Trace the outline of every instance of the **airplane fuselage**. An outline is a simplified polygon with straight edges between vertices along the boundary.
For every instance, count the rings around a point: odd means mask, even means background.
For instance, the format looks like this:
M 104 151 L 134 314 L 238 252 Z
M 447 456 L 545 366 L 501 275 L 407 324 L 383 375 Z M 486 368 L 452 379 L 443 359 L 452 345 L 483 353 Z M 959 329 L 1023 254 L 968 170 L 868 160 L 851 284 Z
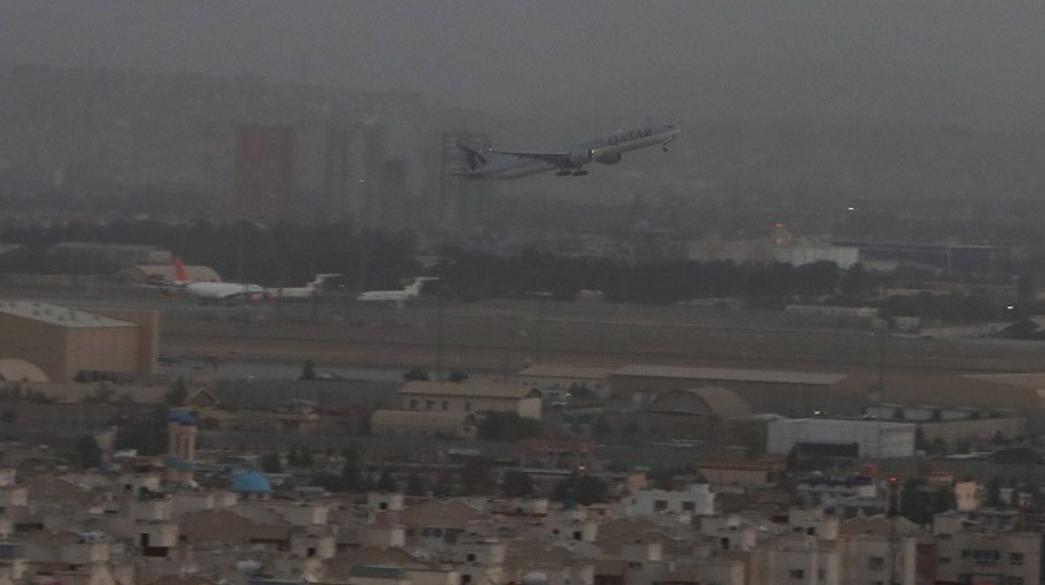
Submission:
M 536 174 L 552 171 L 579 171 L 583 166 L 592 162 L 598 162 L 602 164 L 615 164 L 621 160 L 621 155 L 627 152 L 658 145 L 664 146 L 673 141 L 679 132 L 678 128 L 672 125 L 658 125 L 633 130 L 619 131 L 607 136 L 558 149 L 553 153 L 517 153 L 492 150 L 490 152 L 503 155 L 500 159 L 475 169 L 463 175 L 472 179 L 495 180 L 515 179 Z

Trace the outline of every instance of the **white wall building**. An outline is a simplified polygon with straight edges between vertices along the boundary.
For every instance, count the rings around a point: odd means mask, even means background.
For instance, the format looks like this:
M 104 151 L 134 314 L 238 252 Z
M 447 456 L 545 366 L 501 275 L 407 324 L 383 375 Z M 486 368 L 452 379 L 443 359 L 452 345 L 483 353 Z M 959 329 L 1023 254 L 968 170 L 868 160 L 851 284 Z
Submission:
M 709 484 L 690 484 L 681 490 L 673 491 L 657 489 L 636 490 L 627 501 L 625 509 L 625 514 L 630 517 L 641 517 L 665 514 L 681 516 L 709 516 L 714 514 L 714 506 L 715 496 Z
M 858 457 L 881 458 L 913 457 L 915 449 L 916 424 L 857 419 L 807 418 L 803 419 L 787 419 L 769 422 L 768 428 L 767 449 L 770 454 L 787 455 L 797 444 L 815 445 L 854 446 Z

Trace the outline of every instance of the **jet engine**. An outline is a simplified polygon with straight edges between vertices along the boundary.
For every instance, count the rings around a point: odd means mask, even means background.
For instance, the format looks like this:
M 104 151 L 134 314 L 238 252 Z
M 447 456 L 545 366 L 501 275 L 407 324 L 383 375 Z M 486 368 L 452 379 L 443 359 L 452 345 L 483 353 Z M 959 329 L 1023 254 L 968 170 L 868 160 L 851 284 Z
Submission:
M 594 159 L 596 162 L 607 165 L 610 165 L 618 163 L 622 160 L 622 155 L 618 152 L 602 152 L 595 154 Z
M 589 162 L 591 162 L 595 153 L 591 148 L 586 150 L 579 150 L 570 153 L 569 162 L 571 166 L 578 167 Z

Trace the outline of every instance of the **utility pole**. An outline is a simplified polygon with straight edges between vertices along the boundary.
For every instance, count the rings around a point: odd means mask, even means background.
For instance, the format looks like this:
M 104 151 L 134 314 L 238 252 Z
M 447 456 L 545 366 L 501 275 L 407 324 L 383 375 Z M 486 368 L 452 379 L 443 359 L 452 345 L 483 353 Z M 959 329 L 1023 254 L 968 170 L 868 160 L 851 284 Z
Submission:
M 888 479 L 889 499 L 888 512 L 889 530 L 889 534 L 888 538 L 890 585 L 900 585 L 899 572 L 900 540 L 897 528 L 897 524 L 900 514 L 900 509 L 899 492 L 900 488 L 897 476 L 891 475 Z

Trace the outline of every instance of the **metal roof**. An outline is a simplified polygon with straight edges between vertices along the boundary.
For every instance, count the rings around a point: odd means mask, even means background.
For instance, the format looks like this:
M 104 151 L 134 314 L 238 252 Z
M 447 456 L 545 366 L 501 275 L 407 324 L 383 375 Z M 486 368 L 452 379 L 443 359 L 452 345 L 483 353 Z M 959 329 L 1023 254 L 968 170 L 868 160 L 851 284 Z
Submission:
M 440 396 L 454 396 L 511 399 L 520 399 L 540 396 L 540 393 L 529 386 L 524 384 L 477 380 L 467 380 L 463 382 L 437 381 L 409 381 L 399 389 L 399 395 Z
M 9 300 L 0 300 L 0 313 L 32 320 L 52 325 L 70 328 L 93 328 L 136 327 L 133 323 L 127 322 L 80 310 L 67 308 L 35 301 Z
M 826 385 L 832 385 L 847 377 L 842 374 L 815 373 L 787 371 L 716 368 L 681 367 L 649 365 L 629 365 L 616 370 L 612 375 L 617 376 L 648 377 L 724 381 L 755 382 L 785 384 Z
M 607 378 L 615 369 L 611 367 L 594 367 L 559 365 L 543 364 L 538 364 L 529 367 L 519 373 L 518 376 L 529 377 L 540 377 L 559 378 L 599 380 Z

